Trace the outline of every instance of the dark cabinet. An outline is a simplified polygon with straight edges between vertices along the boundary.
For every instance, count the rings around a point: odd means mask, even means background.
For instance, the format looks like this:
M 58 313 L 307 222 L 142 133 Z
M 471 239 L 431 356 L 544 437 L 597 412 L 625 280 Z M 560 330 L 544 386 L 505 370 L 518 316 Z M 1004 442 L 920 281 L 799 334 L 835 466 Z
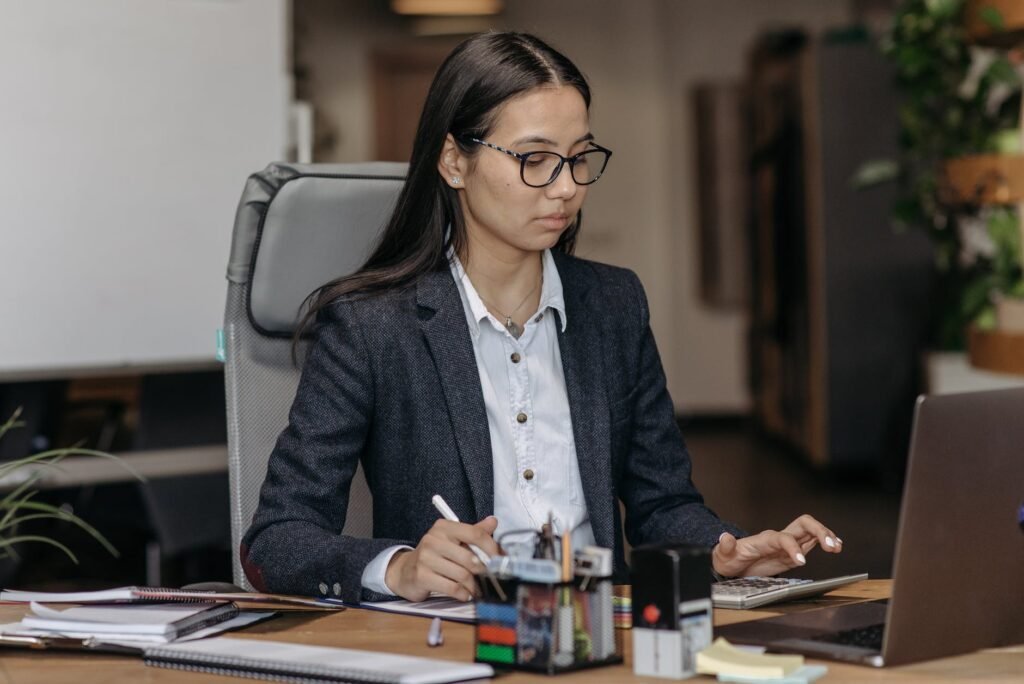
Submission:
M 755 416 L 762 429 L 790 443 L 816 465 L 871 466 L 890 456 L 898 458 L 903 452 L 918 381 L 919 359 L 925 335 L 931 267 L 931 248 L 925 235 L 914 232 L 897 233 L 888 219 L 896 188 L 892 185 L 857 190 L 851 182 L 857 170 L 867 160 L 894 156 L 897 148 L 897 101 L 889 65 L 870 42 L 811 39 L 794 32 L 763 38 L 751 56 L 752 163 L 751 168 L 752 274 L 750 347 Z

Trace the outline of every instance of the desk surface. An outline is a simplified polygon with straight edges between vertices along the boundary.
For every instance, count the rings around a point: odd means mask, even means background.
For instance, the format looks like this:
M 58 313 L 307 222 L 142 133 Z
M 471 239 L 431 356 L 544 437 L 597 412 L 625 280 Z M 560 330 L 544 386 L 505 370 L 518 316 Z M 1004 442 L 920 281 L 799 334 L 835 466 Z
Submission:
M 245 638 L 265 639 L 393 652 L 463 661 L 472 660 L 473 630 L 469 625 L 444 623 L 445 644 L 439 648 L 427 648 L 425 641 L 429 620 L 379 612 L 350 609 L 339 613 L 290 613 L 231 635 Z M 188 673 L 144 666 L 139 659 L 98 654 L 84 655 L 54 652 L 34 652 L 0 648 L 0 684 L 77 684 L 97 682 L 109 684 L 189 682 L 214 684 L 232 681 L 222 676 Z M 1024 646 L 991 650 L 919 664 L 882 670 L 832 663 L 824 682 L 839 683 L 884 681 L 903 682 L 945 682 L 956 681 L 1021 683 L 1024 679 Z M 818 599 L 753 611 L 716 611 L 715 622 L 720 625 L 847 602 L 887 597 L 890 585 L 887 580 L 870 580 L 842 588 Z M 498 680 L 506 684 L 518 682 L 584 682 L 599 684 L 632 681 L 656 683 L 670 680 L 633 677 L 631 669 L 631 640 L 628 632 L 622 632 L 627 665 L 602 668 L 551 678 L 518 673 Z M 0 605 L 0 623 L 17 621 L 26 610 L 22 605 Z M 694 681 L 715 681 L 707 676 Z

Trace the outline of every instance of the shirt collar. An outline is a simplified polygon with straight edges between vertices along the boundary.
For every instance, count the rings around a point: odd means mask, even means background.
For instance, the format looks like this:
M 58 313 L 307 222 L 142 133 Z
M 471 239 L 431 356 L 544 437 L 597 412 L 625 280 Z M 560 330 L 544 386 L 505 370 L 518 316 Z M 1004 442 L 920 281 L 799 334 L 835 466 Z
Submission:
M 480 321 L 486 319 L 489 314 L 487 307 L 476 290 L 456 254 L 452 251 L 449 256 L 449 265 L 454 279 L 459 286 L 466 311 L 471 334 L 474 340 L 480 335 Z M 565 331 L 567 322 L 565 308 L 563 288 L 555 262 L 550 250 L 545 250 L 542 254 L 542 265 L 543 281 L 538 311 L 542 313 L 551 308 L 558 312 L 561 325 L 561 332 Z
M 542 260 L 543 280 L 539 309 L 542 313 L 549 308 L 554 310 L 558 313 L 561 324 L 561 332 L 565 332 L 567 321 L 562 283 L 553 255 L 549 249 L 543 252 Z

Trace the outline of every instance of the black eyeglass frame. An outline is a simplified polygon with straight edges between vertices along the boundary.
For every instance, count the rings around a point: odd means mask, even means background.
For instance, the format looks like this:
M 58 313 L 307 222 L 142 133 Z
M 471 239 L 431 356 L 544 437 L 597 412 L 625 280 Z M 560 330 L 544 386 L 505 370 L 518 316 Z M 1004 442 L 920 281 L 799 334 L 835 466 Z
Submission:
M 590 148 L 570 157 L 565 157 L 556 152 L 539 150 L 525 153 L 519 153 L 474 137 L 466 137 L 465 140 L 493 149 L 508 155 L 520 161 L 520 178 L 527 186 L 535 188 L 543 188 L 553 183 L 559 176 L 565 164 L 569 162 L 571 178 L 578 185 L 590 185 L 597 181 L 603 174 L 612 155 L 612 151 L 592 141 L 588 141 Z M 553 155 L 559 158 L 558 164 L 547 181 L 540 185 L 529 183 L 525 178 L 526 161 L 532 156 L 538 154 Z M 600 150 L 606 154 L 602 167 L 593 178 L 585 182 L 580 182 L 575 176 L 575 165 L 586 153 Z

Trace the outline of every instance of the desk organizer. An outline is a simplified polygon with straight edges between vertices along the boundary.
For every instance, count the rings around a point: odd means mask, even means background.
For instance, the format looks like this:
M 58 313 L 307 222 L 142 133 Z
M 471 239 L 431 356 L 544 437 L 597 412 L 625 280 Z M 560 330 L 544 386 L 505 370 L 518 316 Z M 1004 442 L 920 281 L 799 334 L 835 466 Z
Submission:
M 498 668 L 555 674 L 622 662 L 620 639 L 615 630 L 612 606 L 612 577 L 576 576 L 572 581 L 557 583 L 535 583 L 512 578 L 496 579 L 505 596 L 503 600 L 488 577 L 483 576 L 479 578 L 481 596 L 476 605 L 477 616 L 475 660 Z

